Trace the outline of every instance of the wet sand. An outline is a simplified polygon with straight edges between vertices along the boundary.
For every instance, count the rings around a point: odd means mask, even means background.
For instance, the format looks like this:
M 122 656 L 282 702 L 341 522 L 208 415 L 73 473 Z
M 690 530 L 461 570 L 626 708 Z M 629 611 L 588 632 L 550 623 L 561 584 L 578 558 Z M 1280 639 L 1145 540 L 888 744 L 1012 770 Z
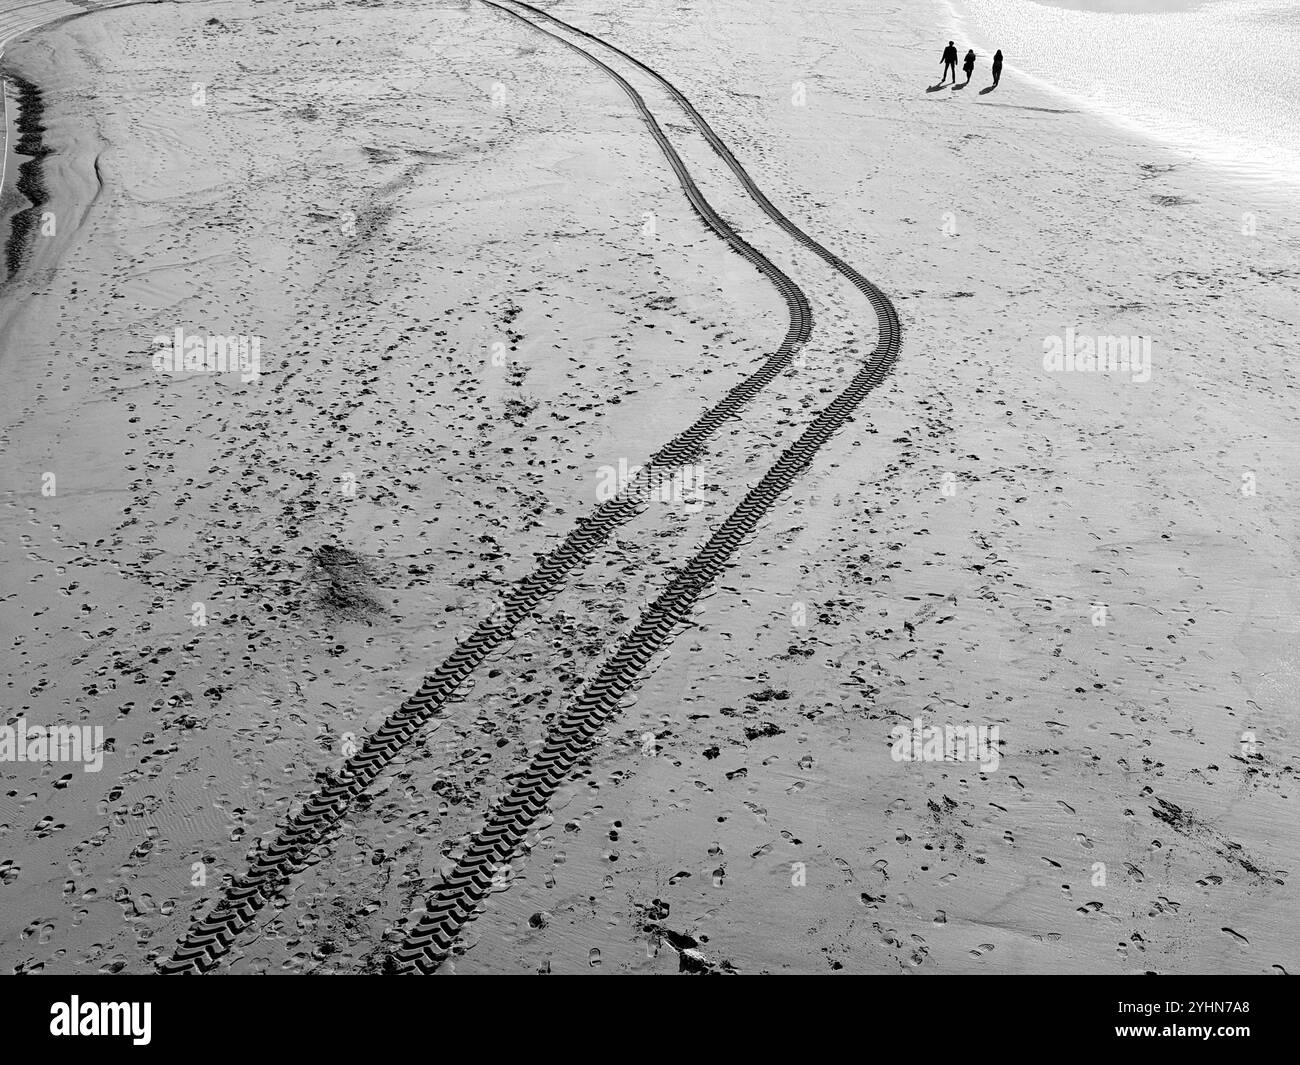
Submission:
M 1297 321 L 1297 234 L 1284 206 L 1006 79 L 996 94 L 932 93 L 935 13 L 874 5 L 635 4 L 608 11 L 583 1 L 554 11 L 654 65 L 689 96 L 776 204 L 891 295 L 906 329 L 899 365 L 777 508 L 640 685 L 582 779 L 566 786 L 445 968 L 458 971 L 1265 972 L 1294 969 L 1296 619 L 1294 382 L 1285 361 Z M 5 634 L 11 712 L 33 721 L 102 724 L 114 743 L 102 771 L 0 764 L 0 970 L 150 971 L 315 782 L 392 709 L 596 503 L 602 468 L 641 462 L 773 351 L 786 327 L 782 299 L 702 225 L 619 86 L 559 45 L 482 5 L 268 4 L 150 5 L 80 18 L 11 48 L 6 57 L 44 91 L 56 230 L 3 293 Z M 341 830 L 223 962 L 235 972 L 374 971 L 557 714 L 685 559 L 855 371 L 876 340 L 873 316 L 849 286 L 769 223 L 650 79 L 628 71 L 714 206 L 807 292 L 817 326 L 802 359 L 706 445 L 703 507 L 655 504 L 618 534 L 346 816 Z M 262 379 L 153 371 L 153 337 L 176 329 L 262 337 Z M 1152 380 L 1043 372 L 1044 339 L 1065 332 L 1152 338 Z M 915 719 L 1000 727 L 999 766 L 894 761 L 890 731 Z

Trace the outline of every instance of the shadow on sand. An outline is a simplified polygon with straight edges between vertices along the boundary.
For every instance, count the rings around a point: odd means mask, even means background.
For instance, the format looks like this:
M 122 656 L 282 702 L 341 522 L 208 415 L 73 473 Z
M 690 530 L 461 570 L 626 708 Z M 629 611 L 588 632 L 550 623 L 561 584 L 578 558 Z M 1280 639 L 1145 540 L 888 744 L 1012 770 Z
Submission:
M 931 93 L 939 91 L 944 88 L 946 83 L 942 82 L 938 84 L 926 88 L 927 93 Z
M 998 86 L 994 85 L 990 85 L 983 89 L 979 91 L 979 95 L 983 96 L 988 94 L 992 92 Z
M 1077 114 L 1081 112 L 1073 109 L 1058 109 L 1026 105 L 1019 105 L 1004 103 L 985 102 L 981 101 L 979 106 L 988 106 L 1019 109 L 1054 114 Z
M 952 91 L 958 91 L 963 89 L 967 87 L 970 83 L 969 78 L 967 81 L 960 84 L 954 84 L 952 87 Z

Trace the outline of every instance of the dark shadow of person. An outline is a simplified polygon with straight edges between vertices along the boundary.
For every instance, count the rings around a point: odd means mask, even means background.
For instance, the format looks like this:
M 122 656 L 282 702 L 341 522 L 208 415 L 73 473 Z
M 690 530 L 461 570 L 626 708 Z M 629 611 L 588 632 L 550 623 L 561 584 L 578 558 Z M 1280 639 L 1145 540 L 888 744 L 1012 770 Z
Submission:
M 968 86 L 970 82 L 968 81 L 958 84 L 952 86 L 952 91 L 958 91 L 963 89 Z
M 986 87 L 979 92 L 980 95 L 986 95 L 992 92 L 997 88 L 997 84 L 993 84 Z
M 931 93 L 935 92 L 940 91 L 946 86 L 946 82 L 935 85 L 926 88 L 927 93 Z

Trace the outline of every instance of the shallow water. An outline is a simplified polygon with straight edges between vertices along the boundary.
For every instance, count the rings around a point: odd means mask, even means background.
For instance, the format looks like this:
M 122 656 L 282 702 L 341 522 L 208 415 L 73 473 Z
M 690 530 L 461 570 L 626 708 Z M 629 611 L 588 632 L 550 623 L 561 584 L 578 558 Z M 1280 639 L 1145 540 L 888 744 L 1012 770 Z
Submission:
M 975 76 L 977 83 L 987 80 L 987 56 L 1000 47 L 1006 58 L 1005 86 L 1019 77 L 1046 83 L 1074 103 L 1153 137 L 1250 182 L 1288 187 L 1300 184 L 1300 101 L 1278 72 L 1300 48 L 1300 5 L 1291 0 L 1146 0 L 1122 4 L 1127 12 L 1138 6 L 1148 10 L 1119 14 L 1117 0 L 958 0 L 954 5 L 960 24 L 981 57 Z
M 1203 6 L 1214 0 L 1034 0 L 1035 3 L 1073 10 L 1107 12 L 1125 14 L 1177 11 L 1184 11 Z

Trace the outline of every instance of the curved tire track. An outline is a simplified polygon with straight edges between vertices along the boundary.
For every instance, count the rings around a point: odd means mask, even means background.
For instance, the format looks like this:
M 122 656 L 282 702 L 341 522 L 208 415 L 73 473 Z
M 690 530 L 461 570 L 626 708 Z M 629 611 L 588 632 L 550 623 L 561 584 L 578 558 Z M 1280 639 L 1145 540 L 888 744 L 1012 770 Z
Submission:
M 569 31 L 600 45 L 636 66 L 662 86 L 686 113 L 714 150 L 726 163 L 751 197 L 770 218 L 794 239 L 814 253 L 849 281 L 870 300 L 880 321 L 881 343 L 883 347 L 887 328 L 899 335 L 900 326 L 894 309 L 882 291 L 841 258 L 831 252 L 798 227 L 775 206 L 758 187 L 727 146 L 693 105 L 671 82 L 645 63 L 603 39 L 563 21 L 543 10 L 521 0 L 507 1 Z M 481 0 L 494 6 L 500 6 L 489 0 Z
M 518 582 L 491 617 L 480 625 L 363 744 L 336 773 L 320 772 L 316 789 L 279 829 L 271 842 L 259 845 L 246 872 L 233 882 L 206 916 L 194 923 L 168 958 L 157 965 L 166 974 L 203 973 L 213 968 L 289 878 L 308 864 L 312 852 L 341 821 L 359 797 L 432 718 L 439 715 L 476 668 L 507 641 L 520 623 L 562 588 L 570 574 L 592 556 L 616 530 L 642 510 L 658 471 L 675 469 L 696 460 L 705 441 L 788 367 L 812 332 L 812 312 L 804 293 L 783 271 L 745 241 L 709 204 L 636 90 L 609 67 L 603 67 L 623 86 L 670 164 L 694 210 L 714 233 L 767 277 L 786 300 L 790 323 L 782 343 L 755 373 L 729 390 L 723 399 L 651 457 L 632 484 L 616 498 L 594 509 L 529 575 Z M 511 10 L 490 4 L 541 32 L 548 33 Z
M 471 921 L 499 870 L 510 861 L 532 824 L 546 809 L 557 788 L 593 753 L 594 739 L 655 655 L 668 641 L 674 629 L 685 623 L 699 598 L 724 569 L 728 561 L 833 434 L 842 427 L 863 398 L 883 380 L 895 362 L 901 342 L 901 328 L 893 306 L 881 290 L 785 218 L 756 187 L 743 168 L 685 97 L 651 68 L 607 44 L 665 86 L 770 217 L 854 284 L 870 301 L 880 323 L 877 348 L 840 395 L 826 407 L 770 469 L 696 555 L 686 562 L 568 709 L 548 731 L 545 744 L 522 771 L 516 784 L 493 808 L 450 874 L 430 895 L 426 909 L 388 960 L 392 970 L 404 974 L 431 973 L 444 961 L 464 925 Z M 530 22 L 537 31 L 562 42 L 611 74 L 631 95 L 636 92 L 619 74 L 574 43 Z M 602 45 L 606 43 L 518 0 L 517 5 Z M 482 0 L 490 6 L 509 11 L 491 0 Z

